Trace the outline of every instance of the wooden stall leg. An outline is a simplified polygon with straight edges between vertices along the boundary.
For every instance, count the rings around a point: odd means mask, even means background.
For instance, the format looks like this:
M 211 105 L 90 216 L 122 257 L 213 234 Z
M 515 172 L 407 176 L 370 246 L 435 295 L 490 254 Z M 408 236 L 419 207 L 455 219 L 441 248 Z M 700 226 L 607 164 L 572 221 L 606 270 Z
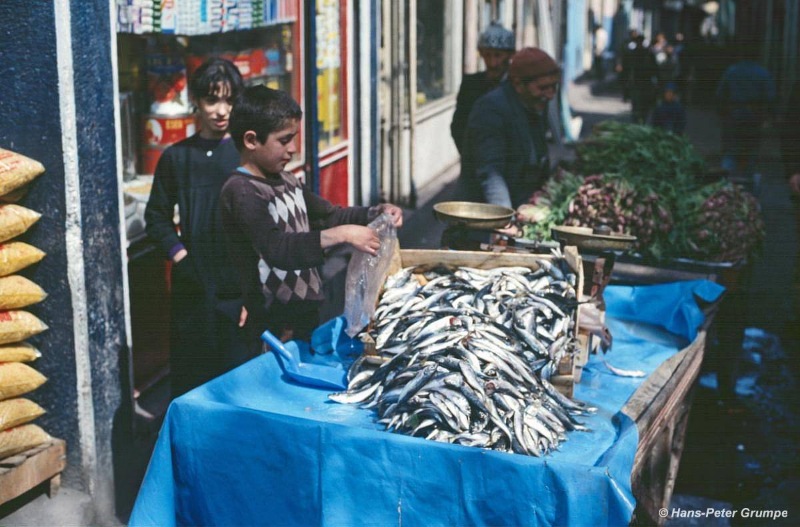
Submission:
M 61 483 L 61 475 L 57 474 L 51 478 L 48 483 L 48 487 L 47 492 L 49 498 L 53 498 L 57 494 L 60 489 Z

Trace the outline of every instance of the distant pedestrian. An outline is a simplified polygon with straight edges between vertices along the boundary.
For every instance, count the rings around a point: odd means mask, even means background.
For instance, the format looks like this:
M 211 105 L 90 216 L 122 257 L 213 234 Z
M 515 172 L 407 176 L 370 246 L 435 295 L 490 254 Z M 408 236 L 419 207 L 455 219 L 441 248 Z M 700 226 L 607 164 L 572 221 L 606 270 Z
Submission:
M 650 50 L 654 57 L 658 68 L 658 80 L 662 83 L 668 82 L 674 80 L 674 65 L 673 50 L 672 46 L 667 39 L 665 33 L 659 31 L 650 47 Z
M 638 124 L 643 124 L 647 123 L 651 112 L 655 105 L 659 75 L 659 67 L 653 54 L 645 44 L 643 35 L 636 35 L 633 48 L 629 52 L 623 71 L 627 84 L 628 82 L 631 103 L 632 121 Z
M 632 61 L 633 53 L 636 49 L 638 45 L 637 41 L 640 34 L 637 29 L 630 29 L 628 36 L 623 42 L 618 54 L 618 58 L 616 66 L 616 71 L 621 84 L 623 101 L 629 101 L 631 89 L 630 74 L 632 67 Z
M 680 101 L 675 83 L 669 82 L 664 87 L 661 100 L 653 112 L 651 120 L 652 126 L 680 135 L 684 133 L 686 126 L 687 119 L 685 106 Z
M 776 88 L 772 74 L 755 60 L 758 55 L 758 46 L 753 42 L 739 42 L 737 48 L 738 61 L 725 70 L 717 86 L 716 99 L 722 123 L 722 168 L 726 169 L 731 177 L 736 180 L 747 180 L 753 177 L 756 159 L 762 138 L 762 129 L 765 123 L 773 114 L 776 101 Z
M 594 31 L 593 48 L 593 58 L 592 69 L 596 79 L 600 81 L 605 80 L 606 73 L 605 64 L 605 59 L 608 43 L 608 32 L 602 25 L 598 25 Z
M 451 134 L 459 152 L 463 157 L 464 139 L 464 134 L 470 112 L 476 101 L 482 96 L 498 86 L 500 82 L 506 78 L 510 59 L 515 49 L 515 38 L 514 33 L 506 29 L 496 22 L 492 22 L 489 26 L 480 36 L 478 40 L 478 51 L 485 65 L 485 70 L 464 76 L 458 92 L 455 110 L 451 124 Z

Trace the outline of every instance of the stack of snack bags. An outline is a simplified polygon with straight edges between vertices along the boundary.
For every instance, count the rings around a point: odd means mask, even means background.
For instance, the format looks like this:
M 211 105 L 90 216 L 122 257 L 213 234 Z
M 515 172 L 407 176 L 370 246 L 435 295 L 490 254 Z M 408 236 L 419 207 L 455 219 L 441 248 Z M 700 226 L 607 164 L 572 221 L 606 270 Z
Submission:
M 46 412 L 43 408 L 25 396 L 42 385 L 48 379 L 29 364 L 41 356 L 40 351 L 24 340 L 49 328 L 26 308 L 47 298 L 45 291 L 29 279 L 16 273 L 39 261 L 45 256 L 44 252 L 26 243 L 14 239 L 23 234 L 40 218 L 40 214 L 16 203 L 26 195 L 29 182 L 45 171 L 41 163 L 11 151 L 0 148 L 0 459 L 25 451 L 51 439 L 44 429 L 30 422 Z

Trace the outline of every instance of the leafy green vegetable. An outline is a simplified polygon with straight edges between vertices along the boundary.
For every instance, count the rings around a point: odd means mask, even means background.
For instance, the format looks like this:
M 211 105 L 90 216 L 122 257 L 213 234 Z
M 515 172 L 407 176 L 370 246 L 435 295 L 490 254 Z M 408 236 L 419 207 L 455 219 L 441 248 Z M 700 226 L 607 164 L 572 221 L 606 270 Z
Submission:
M 577 159 L 571 171 L 561 170 L 529 201 L 538 207 L 520 215 L 524 236 L 533 239 L 550 239 L 552 227 L 556 225 L 595 227 L 602 223 L 615 232 L 637 236 L 636 251 L 648 258 L 659 260 L 667 258 L 686 257 L 711 261 L 738 261 L 752 254 L 762 242 L 765 234 L 758 201 L 741 187 L 727 182 L 706 184 L 702 177 L 706 170 L 705 162 L 686 138 L 648 126 L 606 121 L 595 127 L 590 137 L 576 145 Z

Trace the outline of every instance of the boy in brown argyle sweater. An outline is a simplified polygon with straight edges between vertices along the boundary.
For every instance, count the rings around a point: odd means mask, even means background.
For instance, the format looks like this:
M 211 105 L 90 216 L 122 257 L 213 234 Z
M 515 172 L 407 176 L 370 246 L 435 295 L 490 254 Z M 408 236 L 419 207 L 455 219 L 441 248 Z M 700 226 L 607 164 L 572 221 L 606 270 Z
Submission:
M 364 253 L 376 254 L 380 244 L 377 234 L 365 225 L 384 211 L 391 215 L 397 228 L 402 225 L 402 209 L 389 203 L 371 207 L 338 207 L 313 193 L 285 168 L 295 152 L 302 110 L 289 94 L 262 86 L 246 88 L 235 104 L 230 119 L 230 132 L 241 157 L 240 165 L 227 180 L 222 189 L 220 199 L 221 214 L 229 252 L 237 273 L 247 312 L 246 326 L 256 339 L 266 328 L 284 341 L 291 338 L 308 339 L 319 322 L 319 312 L 324 296 L 318 267 L 323 263 L 326 249 L 345 243 Z

